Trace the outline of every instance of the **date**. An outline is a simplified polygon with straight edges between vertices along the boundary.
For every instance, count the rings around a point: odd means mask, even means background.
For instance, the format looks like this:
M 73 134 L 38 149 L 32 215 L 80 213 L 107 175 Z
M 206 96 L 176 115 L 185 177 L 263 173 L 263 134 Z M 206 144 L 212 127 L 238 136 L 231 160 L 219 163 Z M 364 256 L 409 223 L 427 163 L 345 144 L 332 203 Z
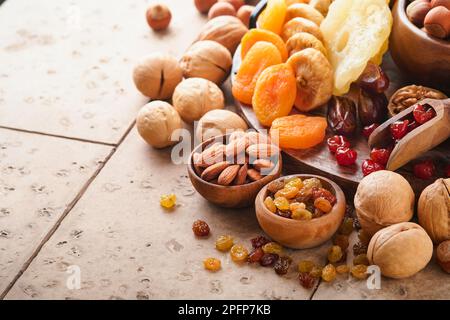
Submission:
M 333 96 L 328 103 L 328 111 L 327 120 L 330 127 L 334 132 L 340 135 L 349 135 L 353 134 L 356 130 L 357 126 L 357 121 L 356 108 L 355 103 L 351 100 L 347 98 L 343 97 L 339 97 Z

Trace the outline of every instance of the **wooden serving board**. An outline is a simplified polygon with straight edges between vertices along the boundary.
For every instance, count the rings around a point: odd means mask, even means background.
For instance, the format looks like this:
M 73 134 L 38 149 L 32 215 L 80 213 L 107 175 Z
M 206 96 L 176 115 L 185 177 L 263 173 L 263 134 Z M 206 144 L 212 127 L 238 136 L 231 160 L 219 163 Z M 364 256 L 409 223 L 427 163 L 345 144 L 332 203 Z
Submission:
M 349 138 L 353 149 L 357 150 L 358 156 L 357 162 L 354 165 L 346 167 L 338 165 L 333 154 L 330 153 L 325 141 L 319 145 L 309 149 L 303 150 L 283 149 L 283 162 L 284 168 L 287 173 L 310 173 L 324 176 L 336 182 L 345 190 L 348 195 L 354 194 L 359 183 L 363 177 L 361 169 L 361 165 L 364 160 L 369 158 L 370 151 L 365 137 L 360 134 L 355 134 L 355 136 Z M 388 98 L 399 88 L 413 83 L 409 82 L 401 73 L 393 61 L 388 53 L 384 56 L 382 67 L 390 79 L 390 87 L 386 93 Z M 446 164 L 450 163 L 450 138 L 439 146 L 423 155 L 424 158 L 428 157 L 434 160 L 437 166 L 438 172 L 438 177 L 444 177 L 442 167 Z M 424 180 L 416 178 L 412 172 L 413 161 L 396 171 L 405 177 L 411 184 L 417 196 L 428 185 L 432 183 L 435 179 Z M 270 129 L 261 125 L 257 119 L 251 106 L 243 104 L 236 100 L 235 101 L 238 111 L 251 127 L 259 131 Z M 233 61 L 233 65 L 231 79 L 232 84 L 241 63 L 240 50 L 240 46 L 236 51 Z M 316 110 L 312 114 L 317 115 L 326 116 L 326 105 L 321 108 Z M 327 138 L 334 135 L 329 128 L 327 131 Z M 355 96 L 355 87 L 349 94 Z M 291 114 L 298 113 L 295 109 Z

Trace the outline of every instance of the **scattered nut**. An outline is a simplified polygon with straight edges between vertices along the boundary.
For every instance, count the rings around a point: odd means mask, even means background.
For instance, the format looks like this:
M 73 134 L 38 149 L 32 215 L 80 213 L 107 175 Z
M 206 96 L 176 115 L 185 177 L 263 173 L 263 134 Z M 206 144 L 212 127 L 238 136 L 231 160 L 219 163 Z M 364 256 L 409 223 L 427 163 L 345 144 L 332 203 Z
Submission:
M 450 273 L 450 240 L 447 240 L 438 245 L 436 252 L 436 256 L 437 260 L 438 263 L 445 272 Z
M 236 11 L 233 5 L 227 2 L 217 2 L 217 3 L 213 5 L 210 9 L 208 13 L 208 19 L 210 20 L 216 17 L 221 16 L 236 16 Z
M 237 15 L 237 16 L 247 28 L 249 27 L 250 19 L 251 16 L 255 8 L 254 6 L 250 5 L 244 5 L 238 10 Z
M 195 0 L 194 3 L 198 11 L 202 13 L 207 13 L 210 9 L 217 1 L 218 0 Z
M 149 25 L 153 30 L 158 31 L 166 29 L 169 25 L 171 20 L 171 13 L 169 9 L 166 5 L 162 4 L 154 4 L 149 7 L 146 13 L 146 18 Z
M 237 130 L 241 133 L 235 133 L 240 135 L 244 134 L 243 130 L 244 131 L 248 129 L 246 122 L 237 114 L 228 110 L 217 110 L 212 110 L 206 113 L 199 121 L 197 125 L 196 132 L 196 136 L 200 141 L 204 141 L 212 137 L 225 134 L 230 132 L 233 130 Z M 230 135 L 230 143 L 232 139 Z

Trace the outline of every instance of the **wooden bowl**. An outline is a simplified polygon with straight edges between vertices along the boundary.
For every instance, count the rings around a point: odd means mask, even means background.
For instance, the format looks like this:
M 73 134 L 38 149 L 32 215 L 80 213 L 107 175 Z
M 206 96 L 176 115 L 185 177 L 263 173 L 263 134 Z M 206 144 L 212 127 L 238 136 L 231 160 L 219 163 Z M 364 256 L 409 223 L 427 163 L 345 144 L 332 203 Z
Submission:
M 344 217 L 346 208 L 346 203 L 345 196 L 341 188 L 334 182 L 324 177 L 312 175 L 301 174 L 299 175 L 293 175 L 279 178 L 278 180 L 294 177 L 299 177 L 303 179 L 310 178 L 317 178 L 321 180 L 323 186 L 334 194 L 337 200 L 333 208 L 329 213 L 317 218 L 307 221 L 301 221 L 281 217 L 269 211 L 263 203 L 268 194 L 267 185 L 260 191 L 255 201 L 256 217 L 261 227 L 272 239 L 286 247 L 297 249 L 304 249 L 319 246 L 331 238 L 338 229 Z
M 195 189 L 207 200 L 219 206 L 227 208 L 242 208 L 251 206 L 255 203 L 255 199 L 259 191 L 268 183 L 280 177 L 282 168 L 282 159 L 280 154 L 278 158 L 279 164 L 276 173 L 272 175 L 268 175 L 257 181 L 242 185 L 236 186 L 224 186 L 208 182 L 200 178 L 196 173 L 193 167 L 193 154 L 205 150 L 208 145 L 222 138 L 224 144 L 227 140 L 227 135 L 223 135 L 223 136 L 211 138 L 200 144 L 194 149 L 190 156 L 190 160 L 188 166 L 188 175 Z
M 450 41 L 446 40 L 441 40 L 430 36 L 424 31 L 414 25 L 406 16 L 406 7 L 408 3 L 406 0 L 398 0 L 394 6 L 393 11 L 393 27 L 390 38 L 390 50 L 393 59 L 400 69 L 409 75 L 415 84 L 420 84 L 439 89 L 450 95 Z

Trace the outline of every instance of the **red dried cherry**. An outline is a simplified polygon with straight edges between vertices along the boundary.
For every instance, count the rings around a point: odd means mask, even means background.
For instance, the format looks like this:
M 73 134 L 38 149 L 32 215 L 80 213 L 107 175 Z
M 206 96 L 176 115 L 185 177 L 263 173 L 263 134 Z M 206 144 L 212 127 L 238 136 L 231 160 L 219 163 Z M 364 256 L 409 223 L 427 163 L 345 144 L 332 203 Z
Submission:
M 404 137 L 408 132 L 408 128 L 409 120 L 405 120 L 401 121 L 397 121 L 391 124 L 390 126 L 390 130 L 392 137 L 396 140 L 398 140 Z
M 339 165 L 343 166 L 347 166 L 351 165 L 355 163 L 357 158 L 357 152 L 354 150 L 347 147 L 338 147 L 337 151 L 336 152 L 336 159 Z
M 384 170 L 385 168 L 384 166 L 380 164 L 373 161 L 374 160 L 366 159 L 368 160 L 364 160 L 362 164 L 362 171 L 364 176 L 366 176 L 376 171 Z
M 434 164 L 432 160 L 424 160 L 414 165 L 413 170 L 415 176 L 419 178 L 424 180 L 432 178 L 435 174 L 436 169 Z
M 362 134 L 367 138 L 369 138 L 372 133 L 375 129 L 379 127 L 379 124 L 375 123 L 372 124 L 368 126 L 365 126 L 362 131 Z
M 335 153 L 339 147 L 350 147 L 350 143 L 344 136 L 340 135 L 335 135 L 335 136 L 328 138 L 327 142 L 330 152 Z
M 386 165 L 389 159 L 389 158 L 391 151 L 388 149 L 383 148 L 377 149 L 379 148 L 373 148 L 370 154 L 370 158 L 375 162 L 382 165 Z
M 420 126 L 421 125 L 417 123 L 417 122 L 413 120 L 411 121 L 410 122 L 407 127 L 407 131 L 408 133 Z
M 436 113 L 434 109 L 430 107 L 426 108 L 424 105 L 418 104 L 413 109 L 413 114 L 415 121 L 419 124 L 423 124 L 430 120 L 431 119 L 436 116 Z

